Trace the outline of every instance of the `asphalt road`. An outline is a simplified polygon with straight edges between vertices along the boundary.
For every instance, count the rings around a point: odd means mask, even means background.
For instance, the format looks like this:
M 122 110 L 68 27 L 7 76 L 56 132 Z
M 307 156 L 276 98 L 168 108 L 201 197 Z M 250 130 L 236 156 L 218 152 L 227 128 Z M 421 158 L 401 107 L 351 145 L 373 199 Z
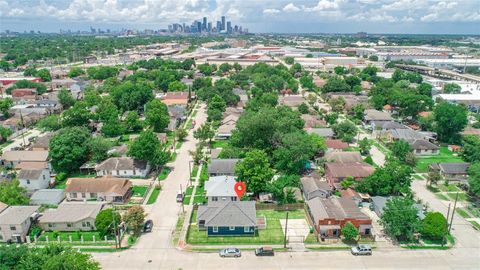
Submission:
M 453 233 L 458 240 L 455 248 L 448 250 L 409 250 L 396 247 L 375 249 L 372 256 L 357 257 L 350 254 L 349 250 L 335 251 L 293 252 L 279 252 L 273 257 L 256 257 L 252 251 L 244 251 L 241 258 L 220 258 L 217 253 L 205 253 L 182 251 L 174 247 L 172 241 L 172 235 L 181 207 L 174 199 L 181 183 L 185 186 L 189 178 L 188 163 L 191 159 L 187 151 L 195 149 L 195 140 L 190 132 L 187 140 L 178 152 L 176 161 L 171 165 L 175 168 L 165 181 L 162 190 L 156 203 L 148 207 L 149 218 L 154 220 L 154 228 L 152 233 L 142 236 L 133 247 L 125 251 L 113 253 L 93 253 L 94 258 L 100 262 L 103 269 L 196 269 L 200 270 L 207 269 L 296 269 L 440 269 L 480 269 L 480 242 L 479 233 L 462 225 L 459 219 L 455 219 Z M 429 205 L 434 209 L 445 210 L 435 197 L 430 198 L 428 193 L 424 193 L 421 187 L 415 182 L 413 188 L 421 198 L 432 200 Z M 196 117 L 197 127 L 206 120 L 205 112 L 201 108 Z

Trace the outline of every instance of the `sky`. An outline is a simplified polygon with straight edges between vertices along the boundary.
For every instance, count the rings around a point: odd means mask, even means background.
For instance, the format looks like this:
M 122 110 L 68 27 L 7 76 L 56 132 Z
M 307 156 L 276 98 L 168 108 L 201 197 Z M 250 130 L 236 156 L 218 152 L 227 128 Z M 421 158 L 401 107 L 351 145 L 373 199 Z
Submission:
M 176 22 L 188 24 L 205 16 L 215 23 L 223 14 L 234 24 L 241 25 L 256 33 L 355 33 L 361 31 L 372 33 L 437 34 L 480 34 L 480 0 L 0 0 L 0 31 L 11 30 L 11 31 L 38 30 L 45 32 L 57 32 L 61 29 L 88 30 L 90 26 L 97 28 L 117 30 L 122 28 L 135 29 L 165 29 L 170 24 Z

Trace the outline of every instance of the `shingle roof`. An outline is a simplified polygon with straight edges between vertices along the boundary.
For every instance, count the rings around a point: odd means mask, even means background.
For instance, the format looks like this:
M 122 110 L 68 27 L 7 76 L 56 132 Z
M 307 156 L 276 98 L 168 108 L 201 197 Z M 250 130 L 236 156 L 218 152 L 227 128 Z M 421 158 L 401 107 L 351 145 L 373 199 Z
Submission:
M 340 198 L 332 197 L 325 199 L 319 198 L 321 197 L 317 197 L 306 202 L 309 208 L 315 223 L 319 220 L 329 219 L 342 220 L 349 218 L 355 219 L 366 220 L 371 220 L 368 216 L 361 212 L 357 205 L 352 199 L 346 198 Z
M 33 145 L 33 148 L 43 148 L 48 149 L 50 140 L 52 139 L 55 134 L 52 132 L 45 134 L 44 136 L 38 137 Z
M 347 163 L 362 162 L 363 160 L 360 153 L 358 152 L 330 152 L 325 155 L 326 162 L 345 163 Z
M 234 189 L 234 185 L 236 184 L 236 181 L 233 176 L 213 176 L 215 177 L 210 177 L 209 180 L 205 182 L 205 187 L 206 195 L 210 197 L 211 196 L 237 196 Z
M 397 129 L 408 129 L 408 127 L 404 125 L 397 122 L 391 121 L 389 122 L 387 122 L 382 125 L 382 129 L 384 130 Z
M 102 208 L 104 204 L 77 204 L 79 203 L 72 204 L 64 203 L 59 205 L 56 209 L 47 209 L 39 219 L 39 223 L 61 223 L 72 222 L 72 223 L 80 221 L 90 217 L 91 218 L 96 218 L 96 217 Z
M 342 141 L 337 139 L 334 139 L 330 140 L 325 140 L 327 148 L 334 149 L 344 149 L 349 147 L 348 143 Z
M 201 220 L 205 220 L 205 226 L 251 226 L 256 226 L 256 216 L 255 201 L 229 201 L 225 202 L 209 203 L 209 205 L 199 206 L 197 219 Z
M 210 164 L 208 166 L 208 173 L 213 174 L 233 174 L 235 171 L 235 167 L 239 159 L 212 159 Z
M 456 163 L 439 163 L 439 166 L 442 172 L 449 174 L 463 174 L 467 173 L 467 171 L 470 165 L 470 163 L 460 162 Z
M 372 109 L 369 109 L 364 111 L 364 119 L 372 121 L 373 120 L 392 120 L 392 118 L 390 114 L 389 113 L 376 110 Z
M 3 160 L 16 162 L 19 161 L 47 161 L 48 159 L 48 151 L 27 151 L 23 150 L 21 151 L 7 151 L 3 153 L 2 158 Z
M 39 206 L 10 206 L 0 213 L 0 224 L 20 224 L 24 222 L 26 220 L 34 213 L 38 210 Z
M 43 169 L 23 169 L 19 172 L 18 177 L 20 179 L 24 179 L 35 180 L 39 178 L 42 175 Z
M 316 134 L 322 137 L 332 137 L 334 136 L 334 132 L 333 129 L 329 128 L 309 128 L 308 130 L 307 128 L 307 133 L 310 134 Z
M 107 171 L 116 170 L 130 170 L 137 169 L 142 170 L 146 169 L 147 165 L 147 161 L 142 161 L 128 157 L 113 157 L 104 161 L 95 167 L 95 170 L 109 170 Z
M 33 205 L 49 204 L 56 205 L 62 201 L 64 199 L 65 193 L 63 189 L 41 189 L 33 193 L 30 199 L 30 204 Z
M 8 205 L 2 202 L 0 202 L 0 213 L 8 207 Z
M 388 132 L 396 139 L 402 139 L 408 141 L 420 139 L 424 139 L 425 136 L 422 134 L 418 132 L 411 129 L 392 129 Z
M 331 191 L 332 189 L 329 184 L 325 181 L 320 181 L 319 179 L 312 177 L 307 177 L 309 176 L 305 177 L 301 178 L 302 189 L 304 193 L 308 194 L 315 191 L 319 190 L 326 191 Z
M 222 149 L 220 148 L 214 148 L 216 149 L 211 149 L 211 158 L 213 159 L 217 159 L 220 154 L 222 151 Z
M 15 169 L 44 169 L 48 168 L 48 163 L 46 162 L 36 162 L 24 161 L 22 162 L 21 162 L 15 166 Z
M 123 196 L 131 187 L 132 185 L 131 181 L 124 179 L 104 177 L 105 178 L 72 178 L 68 179 L 66 185 L 65 192 L 82 192 L 99 193 L 99 192 L 108 194 L 119 195 Z
M 439 148 L 440 147 L 426 140 L 423 140 L 419 139 L 421 140 L 416 140 L 410 143 L 412 149 L 429 150 L 438 150 Z
M 350 176 L 356 178 L 361 178 L 366 177 L 370 175 L 375 171 L 374 167 L 366 163 L 360 162 L 353 163 L 326 163 L 326 169 L 330 172 L 333 177 L 338 178 L 342 178 Z

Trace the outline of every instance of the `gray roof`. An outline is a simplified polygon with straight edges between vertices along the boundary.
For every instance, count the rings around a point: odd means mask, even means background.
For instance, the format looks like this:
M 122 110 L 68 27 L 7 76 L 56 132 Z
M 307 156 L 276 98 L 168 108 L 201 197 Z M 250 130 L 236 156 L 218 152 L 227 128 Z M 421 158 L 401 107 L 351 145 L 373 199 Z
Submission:
M 416 131 L 409 129 L 392 129 L 388 132 L 390 132 L 394 139 L 403 139 L 407 141 L 415 140 L 420 139 L 424 139 L 424 135 Z
M 210 164 L 208 166 L 208 173 L 211 174 L 234 174 L 236 165 L 239 160 L 240 159 L 212 159 Z
M 213 196 L 237 196 L 234 189 L 234 185 L 236 184 L 236 181 L 233 176 L 213 176 L 215 177 L 210 177 L 208 181 L 205 182 L 205 188 L 206 194 L 208 197 Z
M 87 218 L 96 218 L 96 217 L 102 208 L 104 204 L 89 204 L 79 203 L 65 204 L 60 204 L 56 209 L 47 209 L 39 219 L 39 223 L 50 223 L 77 222 L 83 220 Z
M 0 224 L 20 224 L 24 222 L 38 210 L 39 206 L 10 206 L 0 213 Z
M 307 133 L 310 134 L 316 134 L 322 137 L 332 137 L 334 136 L 334 132 L 333 129 L 329 128 L 309 128 L 308 130 L 307 128 Z
M 372 203 L 375 210 L 380 216 L 383 215 L 384 209 L 388 200 L 389 200 L 393 197 L 383 196 L 373 196 L 372 198 L 371 196 Z M 421 219 L 423 219 L 425 216 L 423 212 L 423 205 L 421 204 L 415 204 L 413 205 L 417 210 L 417 216 Z
M 256 216 L 255 201 L 228 201 L 224 202 L 209 203 L 208 205 L 199 206 L 197 216 L 197 220 L 205 220 L 205 226 L 225 226 L 223 227 L 232 226 L 256 226 Z
M 456 163 L 439 163 L 439 166 L 441 170 L 443 173 L 452 174 L 466 174 L 468 169 L 470 165 L 470 163 L 460 162 Z
M 410 142 L 412 149 L 429 150 L 438 150 L 439 148 L 440 147 L 426 140 L 420 139 L 419 139 L 412 142 Z
M 213 159 L 217 159 L 221 152 L 222 152 L 222 148 L 214 148 L 216 149 L 212 149 L 211 152 L 211 158 Z
M 44 169 L 21 169 L 18 175 L 18 179 L 22 179 L 35 180 L 39 178 L 41 176 Z
M 33 148 L 43 148 L 48 149 L 49 147 L 50 140 L 52 139 L 55 134 L 56 133 L 50 132 L 44 135 L 45 136 L 38 137 L 33 145 Z
M 128 157 L 113 157 L 104 161 L 95 167 L 95 170 L 129 170 L 138 169 L 142 170 L 146 169 L 147 165 L 147 161 L 142 161 Z
M 30 204 L 33 205 L 58 205 L 64 198 L 65 194 L 63 189 L 42 189 L 33 193 L 30 199 Z
M 372 109 L 369 109 L 364 111 L 364 119 L 369 121 L 382 120 L 388 121 L 392 120 L 392 118 L 390 114 L 386 112 L 376 110 Z
M 340 198 L 332 197 L 325 199 L 318 197 L 316 197 L 306 202 L 313 217 L 315 224 L 318 220 L 331 219 L 339 220 L 352 219 L 369 220 L 370 218 L 362 212 L 360 210 L 355 201 L 349 198 Z
M 319 190 L 327 192 L 329 192 L 333 190 L 331 186 L 325 181 L 319 181 L 321 180 L 313 177 L 302 177 L 301 180 L 302 189 L 304 193 L 308 194 L 315 191 Z
M 346 163 L 359 162 L 363 162 L 360 152 L 330 152 L 325 155 L 325 158 L 328 163 L 329 162 Z
M 392 121 L 388 121 L 390 122 L 387 122 L 382 125 L 382 129 L 384 130 L 399 129 L 409 129 L 408 127 L 404 125 L 397 122 Z

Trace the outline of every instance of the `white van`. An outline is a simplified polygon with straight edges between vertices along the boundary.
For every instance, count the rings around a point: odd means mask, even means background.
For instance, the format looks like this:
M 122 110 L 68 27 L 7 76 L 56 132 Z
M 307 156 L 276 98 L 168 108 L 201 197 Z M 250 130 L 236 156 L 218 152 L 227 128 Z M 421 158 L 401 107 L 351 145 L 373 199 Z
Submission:
M 356 256 L 359 255 L 372 255 L 372 249 L 370 245 L 359 245 L 351 248 L 351 253 Z

